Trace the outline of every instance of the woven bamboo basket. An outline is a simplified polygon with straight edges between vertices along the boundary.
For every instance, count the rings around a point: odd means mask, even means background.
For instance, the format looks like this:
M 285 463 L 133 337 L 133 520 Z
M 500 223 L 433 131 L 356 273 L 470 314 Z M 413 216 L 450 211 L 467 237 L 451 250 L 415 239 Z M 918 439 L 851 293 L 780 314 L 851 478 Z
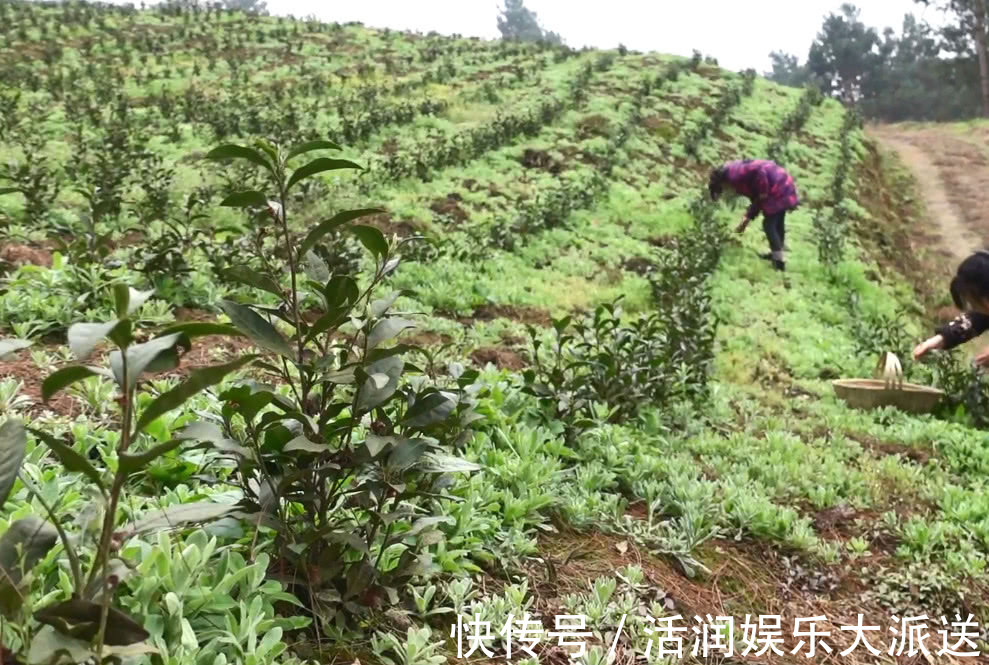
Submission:
M 832 381 L 836 395 L 853 408 L 868 410 L 892 406 L 904 411 L 915 413 L 928 413 L 936 407 L 944 395 L 942 390 L 903 381 L 902 366 L 894 353 L 886 352 L 880 358 L 876 367 L 874 379 L 841 379 Z

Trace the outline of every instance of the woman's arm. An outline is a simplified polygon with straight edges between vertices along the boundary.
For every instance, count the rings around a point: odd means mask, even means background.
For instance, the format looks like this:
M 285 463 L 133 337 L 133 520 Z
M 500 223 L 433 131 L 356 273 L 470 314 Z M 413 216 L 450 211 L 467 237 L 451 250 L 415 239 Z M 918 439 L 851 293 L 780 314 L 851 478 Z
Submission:
M 953 320 L 937 328 L 935 332 L 942 337 L 943 341 L 940 348 L 948 350 L 958 346 L 976 337 L 989 329 L 989 316 L 974 312 L 964 312 Z
M 755 219 L 758 215 L 760 211 L 761 207 L 761 203 L 758 198 L 754 198 L 752 201 L 745 214 L 745 219 L 750 221 Z

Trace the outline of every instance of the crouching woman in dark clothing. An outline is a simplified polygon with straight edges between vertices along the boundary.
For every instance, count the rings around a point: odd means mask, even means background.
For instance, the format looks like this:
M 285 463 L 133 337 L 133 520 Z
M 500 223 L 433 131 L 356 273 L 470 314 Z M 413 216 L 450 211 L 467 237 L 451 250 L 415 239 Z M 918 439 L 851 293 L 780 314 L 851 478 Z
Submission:
M 931 350 L 937 349 L 948 350 L 956 347 L 976 337 L 989 329 L 989 251 L 979 250 L 960 264 L 950 286 L 951 295 L 955 305 L 964 312 L 948 323 L 936 329 L 937 334 L 916 346 L 913 353 L 914 359 L 919 359 Z M 989 366 L 989 346 L 976 356 L 975 363 L 980 366 Z
M 761 256 L 765 259 L 772 260 L 776 270 L 785 270 L 785 214 L 799 207 L 799 199 L 793 178 L 787 171 L 773 161 L 747 159 L 728 163 L 711 171 L 708 188 L 711 198 L 716 200 L 726 184 L 737 193 L 750 199 L 751 203 L 737 229 L 740 234 L 745 230 L 749 222 L 757 217 L 761 211 L 764 216 L 763 228 L 770 246 L 770 253 Z

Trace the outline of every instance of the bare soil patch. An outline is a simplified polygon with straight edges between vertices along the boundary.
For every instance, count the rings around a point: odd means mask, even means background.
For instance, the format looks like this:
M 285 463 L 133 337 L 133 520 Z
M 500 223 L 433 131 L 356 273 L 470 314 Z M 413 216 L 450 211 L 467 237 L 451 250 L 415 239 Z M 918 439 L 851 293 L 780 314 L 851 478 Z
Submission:
M 47 410 L 68 418 L 73 418 L 81 412 L 81 406 L 66 390 L 56 394 L 46 405 L 42 399 L 41 386 L 47 375 L 41 371 L 31 358 L 31 350 L 37 347 L 31 347 L 9 355 L 7 360 L 0 360 L 0 378 L 12 378 L 21 382 L 21 393 L 32 400 L 33 404 L 28 408 L 28 412 L 33 415 L 37 415 Z
M 237 356 L 246 352 L 254 346 L 249 340 L 243 337 L 209 336 L 204 336 L 193 341 L 192 349 L 181 356 L 179 367 L 163 375 L 170 376 L 184 376 L 195 370 L 232 360 Z
M 578 137 L 582 140 L 597 136 L 607 136 L 607 131 L 609 122 L 607 118 L 599 114 L 583 117 L 583 119 L 577 123 Z
M 482 347 L 474 350 L 470 355 L 473 362 L 482 367 L 491 364 L 500 369 L 505 369 L 513 371 L 518 371 L 525 368 L 528 365 L 523 357 L 519 353 L 503 347 L 491 346 L 489 347 Z
M 656 266 L 655 262 L 650 259 L 643 257 L 632 257 L 627 259 L 623 262 L 622 267 L 625 271 L 631 272 L 640 275 L 645 275 L 655 270 Z
M 847 436 L 859 443 L 869 451 L 877 456 L 900 455 L 916 463 L 923 465 L 927 463 L 934 455 L 933 450 L 926 450 L 898 443 L 882 441 L 868 435 L 848 434 Z
M 462 197 L 456 193 L 451 193 L 444 199 L 440 199 L 433 202 L 430 207 L 431 210 L 441 216 L 449 218 L 458 224 L 462 223 L 468 219 L 469 215 L 460 205 L 463 201 Z
M 371 215 L 360 219 L 358 223 L 376 228 L 387 236 L 396 235 L 401 238 L 406 238 L 417 234 L 417 230 L 410 222 L 402 221 L 395 222 L 390 213 L 380 213 L 375 215 Z
M 52 256 L 50 252 L 44 249 L 36 248 L 24 245 L 10 243 L 0 248 L 0 272 L 15 269 L 25 265 L 32 265 L 48 267 L 52 266 Z
M 526 168 L 539 169 L 544 170 L 554 175 L 559 173 L 563 170 L 563 165 L 557 161 L 546 151 L 530 149 L 527 148 L 520 159 L 520 163 Z
M 535 609 L 544 619 L 545 628 L 551 630 L 552 616 L 565 613 L 561 598 L 568 593 L 587 592 L 595 578 L 613 576 L 617 570 L 631 564 L 640 566 L 644 570 L 647 590 L 643 592 L 643 602 L 663 604 L 669 615 L 679 614 L 685 619 L 676 625 L 689 627 L 683 641 L 688 654 L 693 641 L 691 630 L 695 616 L 730 616 L 734 619 L 736 637 L 742 637 L 741 623 L 760 615 L 782 616 L 782 655 L 769 652 L 760 657 L 735 655 L 737 662 L 785 663 L 832 662 L 862 663 L 873 662 L 865 648 L 858 648 L 845 657 L 834 657 L 837 653 L 851 646 L 855 639 L 854 632 L 839 629 L 844 625 L 857 625 L 860 612 L 865 618 L 865 625 L 889 626 L 889 613 L 864 601 L 859 587 L 843 577 L 840 570 L 806 565 L 797 558 L 760 542 L 716 540 L 703 547 L 698 556 L 712 572 L 710 576 L 690 579 L 684 576 L 676 565 L 621 537 L 597 533 L 583 534 L 566 532 L 540 539 L 540 552 L 553 566 L 533 566 L 528 572 L 536 598 Z M 794 636 L 795 620 L 815 616 L 826 617 L 815 624 L 816 631 L 831 633 L 824 640 L 834 650 L 830 658 L 818 648 L 818 660 L 806 658 L 806 644 L 795 653 L 802 638 Z M 869 641 L 876 648 L 887 651 L 889 636 L 883 631 L 868 634 Z M 804 630 L 810 625 L 802 622 Z
M 527 306 L 497 305 L 486 305 L 474 310 L 471 320 L 490 321 L 499 318 L 504 318 L 539 326 L 549 326 L 552 322 L 551 314 L 546 310 L 539 308 Z

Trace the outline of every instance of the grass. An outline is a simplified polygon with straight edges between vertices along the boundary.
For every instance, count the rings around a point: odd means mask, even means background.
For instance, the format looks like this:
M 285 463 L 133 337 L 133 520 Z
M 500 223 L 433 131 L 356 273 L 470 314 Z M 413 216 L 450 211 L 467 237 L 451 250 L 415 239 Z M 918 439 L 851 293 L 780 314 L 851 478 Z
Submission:
M 438 359 L 445 366 L 492 358 L 506 366 L 482 365 L 484 422 L 463 453 L 484 471 L 459 478 L 432 510 L 454 522 L 430 551 L 443 574 L 415 582 L 414 601 L 370 607 L 360 626 L 337 630 L 322 626 L 322 642 L 286 623 L 283 641 L 304 659 L 426 663 L 407 654 L 429 650 L 453 658 L 447 609 L 502 625 L 509 615 L 536 612 L 551 631 L 553 614 L 584 613 L 595 642 L 608 650 L 622 614 L 629 615 L 617 655 L 625 662 L 649 643 L 646 616 L 732 614 L 740 624 L 747 614 L 826 615 L 837 646 L 848 647 L 852 638 L 838 629 L 860 614 L 885 627 L 893 613 L 972 614 L 985 622 L 989 511 L 984 478 L 989 462 L 984 433 L 940 417 L 851 411 L 834 397 L 829 378 L 867 375 L 875 359 L 862 352 L 848 293 L 858 293 L 861 312 L 890 316 L 903 307 L 913 312 L 904 334 L 919 340 L 943 284 L 919 284 L 917 267 L 936 267 L 937 258 L 920 252 L 912 265 L 878 249 L 870 233 L 901 234 L 909 191 L 893 158 L 880 155 L 861 131 L 853 134 L 852 247 L 832 274 L 819 263 L 812 232 L 815 211 L 830 211 L 830 184 L 839 156 L 842 108 L 824 101 L 787 148 L 786 161 L 806 204 L 787 218 L 789 257 L 785 279 L 757 257 L 765 243 L 757 224 L 726 248 L 709 285 L 720 323 L 710 399 L 701 405 L 651 404 L 633 421 L 595 425 L 569 447 L 562 443 L 560 423 L 535 420 L 515 365 L 527 365 L 526 323 L 545 328 L 549 317 L 581 312 L 621 295 L 628 315 L 652 310 L 650 286 L 633 261 L 656 262 L 663 244 L 690 228 L 687 204 L 703 192 L 708 168 L 723 160 L 761 156 L 802 93 L 760 80 L 691 160 L 679 139 L 704 119 L 738 75 L 703 66 L 649 92 L 598 196 L 543 226 L 519 233 L 512 228 L 525 205 L 588 183 L 626 115 L 640 78 L 676 61 L 652 54 L 619 56 L 593 73 L 577 98 L 565 87 L 583 64 L 600 62 L 598 52 L 578 53 L 560 61 L 546 48 L 371 31 L 355 25 L 323 29 L 301 22 L 230 15 L 182 18 L 94 11 L 106 24 L 66 22 L 62 64 L 125 77 L 132 134 L 147 133 L 148 147 L 176 172 L 166 191 L 175 210 L 197 186 L 215 187 L 203 226 L 244 225 L 244 218 L 214 205 L 227 186 L 222 172 L 191 158 L 222 141 L 201 115 L 166 114 L 150 100 L 162 95 L 177 103 L 188 88 L 202 91 L 218 115 L 257 114 L 265 136 L 289 138 L 310 132 L 340 141 L 341 119 L 362 114 L 350 93 L 411 82 L 407 92 L 383 92 L 386 103 L 435 98 L 449 102 L 444 111 L 374 127 L 367 139 L 345 143 L 345 156 L 375 166 L 392 154 L 428 157 L 444 138 L 560 94 L 565 107 L 533 132 L 498 141 L 465 162 L 429 170 L 425 177 L 387 177 L 373 166 L 365 177 L 327 177 L 301 205 L 308 224 L 340 208 L 378 206 L 388 211 L 380 226 L 406 235 L 410 227 L 458 251 L 404 263 L 391 286 L 411 290 L 396 306 L 417 316 L 421 340 L 451 340 Z M 32 337 L 38 344 L 6 361 L 0 402 L 35 426 L 71 434 L 78 450 L 108 456 L 116 436 L 107 426 L 117 410 L 98 379 L 46 407 L 38 402 L 38 360 L 55 367 L 65 362 L 64 332 L 70 324 L 111 315 L 106 290 L 115 279 L 158 288 L 160 304 L 144 313 L 151 328 L 194 316 L 214 317 L 217 299 L 242 290 L 214 278 L 208 258 L 220 243 L 181 248 L 191 271 L 183 277 L 136 272 L 137 245 L 120 242 L 136 219 L 131 208 L 100 226 L 116 243 L 105 262 L 51 252 L 61 221 L 82 237 L 80 201 L 61 172 L 63 191 L 40 220 L 31 220 L 20 196 L 0 196 L 0 214 L 12 243 L 44 249 L 52 264 L 9 269 L 0 298 L 3 337 Z M 194 587 L 219 584 L 208 568 L 255 566 L 238 602 L 278 595 L 260 583 L 271 535 L 226 522 L 154 541 L 137 537 L 124 548 L 148 580 L 125 583 L 121 606 L 155 621 L 154 642 L 167 656 L 153 662 L 207 662 L 219 646 L 212 622 L 247 617 L 229 591 L 203 607 Z M 41 64 L 15 54 L 51 45 L 37 27 L 55 23 L 63 9 L 15 5 L 18 19 L 5 29 L 6 81 L 0 91 L 26 90 L 16 112 L 22 127 L 0 142 L 0 155 L 22 159 L 34 133 L 54 170 L 70 167 L 79 153 L 74 128 L 99 138 L 105 130 L 69 110 L 44 89 L 30 90 L 24 75 L 51 75 Z M 163 460 L 127 501 L 131 518 L 160 505 L 236 495 L 228 470 L 202 452 L 189 450 Z M 26 472 L 61 515 L 74 515 L 86 501 L 80 474 L 64 472 L 43 445 L 30 441 Z M 54 556 L 43 562 L 27 599 L 33 608 L 66 590 Z M 202 394 L 157 425 L 161 441 L 197 413 L 217 414 L 218 392 Z M 42 507 L 20 483 L 0 516 L 0 529 Z M 139 35 L 151 35 L 162 51 L 144 66 L 122 64 L 125 52 L 147 53 Z M 33 623 L 3 624 L 3 643 L 17 649 Z M 196 551 L 211 564 L 176 578 L 184 557 Z M 718 222 L 733 226 L 744 207 L 739 203 L 718 206 Z M 439 82 L 417 83 L 419 76 L 452 65 L 456 73 Z M 81 90 L 94 95 L 101 77 L 80 72 Z M 140 200 L 148 181 L 134 174 L 128 191 Z M 213 67 L 201 39 L 221 40 Z M 508 249 L 489 240 L 505 228 L 513 243 Z M 281 119 L 289 108 L 299 113 L 297 127 Z M 546 644 L 541 656 L 560 659 L 559 648 Z M 32 116 L 31 105 L 43 103 L 50 112 Z M 144 243 L 162 230 L 144 225 Z M 786 630 L 787 652 L 799 642 Z M 792 653 L 777 662 L 806 662 Z M 488 82 L 499 100 L 485 98 Z

